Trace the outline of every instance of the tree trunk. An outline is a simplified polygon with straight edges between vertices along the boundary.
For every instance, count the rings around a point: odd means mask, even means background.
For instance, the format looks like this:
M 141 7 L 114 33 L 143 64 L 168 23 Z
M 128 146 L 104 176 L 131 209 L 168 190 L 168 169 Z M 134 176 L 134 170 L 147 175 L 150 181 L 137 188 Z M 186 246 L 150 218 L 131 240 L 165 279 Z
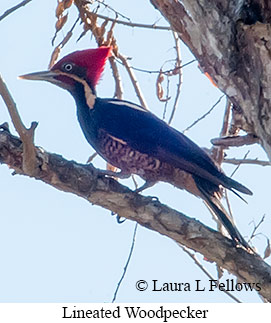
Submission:
M 203 72 L 208 73 L 216 84 L 230 99 L 243 117 L 241 125 L 242 129 L 257 136 L 267 155 L 271 160 L 271 24 L 271 2 L 266 0 L 243 1 L 213 0 L 184 0 L 180 2 L 176 0 L 150 0 L 153 5 L 160 11 L 197 59 Z

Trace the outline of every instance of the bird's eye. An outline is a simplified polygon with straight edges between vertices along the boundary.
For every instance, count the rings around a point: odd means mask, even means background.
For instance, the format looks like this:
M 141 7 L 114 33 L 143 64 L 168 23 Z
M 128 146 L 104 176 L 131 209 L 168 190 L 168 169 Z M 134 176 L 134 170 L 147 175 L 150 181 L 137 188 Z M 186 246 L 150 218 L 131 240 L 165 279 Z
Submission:
M 68 72 L 72 71 L 73 67 L 74 66 L 70 63 L 67 63 L 63 65 L 63 69 L 67 72 Z

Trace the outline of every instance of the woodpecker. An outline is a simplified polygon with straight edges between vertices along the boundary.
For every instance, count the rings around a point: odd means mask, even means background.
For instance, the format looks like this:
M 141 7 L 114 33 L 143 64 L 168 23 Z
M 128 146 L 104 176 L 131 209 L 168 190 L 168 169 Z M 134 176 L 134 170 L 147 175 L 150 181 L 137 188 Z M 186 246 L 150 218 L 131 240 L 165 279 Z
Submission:
M 96 91 L 96 86 L 101 76 L 107 59 L 111 54 L 111 48 L 103 46 L 95 49 L 88 49 L 71 53 L 60 60 L 48 71 L 38 72 L 19 76 L 23 79 L 47 81 L 69 91 L 75 100 L 77 108 L 77 117 L 85 137 L 88 142 L 102 158 L 112 165 L 120 169 L 120 173 L 106 172 L 107 175 L 119 176 L 120 178 L 128 177 L 132 174 L 138 175 L 146 181 L 144 188 L 160 181 L 167 182 L 179 188 L 184 189 L 196 196 L 202 198 L 207 205 L 218 218 L 231 236 L 234 245 L 250 249 L 248 244 L 239 232 L 220 201 L 222 186 L 238 195 L 236 191 L 246 194 L 252 195 L 251 191 L 243 185 L 225 175 L 205 151 L 180 132 L 176 130 L 150 112 L 138 105 L 127 101 L 110 98 L 98 98 Z

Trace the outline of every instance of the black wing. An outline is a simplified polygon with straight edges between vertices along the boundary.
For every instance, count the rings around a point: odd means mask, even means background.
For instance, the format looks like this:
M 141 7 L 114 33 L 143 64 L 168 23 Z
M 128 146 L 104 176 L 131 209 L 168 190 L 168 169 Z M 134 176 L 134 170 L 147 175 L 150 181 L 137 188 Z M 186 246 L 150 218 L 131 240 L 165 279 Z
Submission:
M 151 113 L 145 110 L 141 107 L 127 101 L 112 99 L 97 99 L 94 108 L 97 112 L 97 122 L 99 122 L 99 128 L 103 129 L 111 135 L 124 141 L 132 148 L 141 152 L 146 153 L 176 167 L 207 180 L 216 185 L 222 185 L 229 189 L 234 188 L 246 194 L 252 194 L 247 188 L 224 175 L 218 168 L 204 150 L 203 150 L 187 137 L 178 131 L 171 127 Z

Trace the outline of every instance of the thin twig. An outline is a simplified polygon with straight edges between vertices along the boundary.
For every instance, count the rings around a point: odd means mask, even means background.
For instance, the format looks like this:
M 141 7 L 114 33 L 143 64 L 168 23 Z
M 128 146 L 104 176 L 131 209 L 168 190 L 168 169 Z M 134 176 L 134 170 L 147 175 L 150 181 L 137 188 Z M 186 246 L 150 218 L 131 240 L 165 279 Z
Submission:
M 248 244 L 255 236 L 255 234 L 258 229 L 263 222 L 264 222 L 265 218 L 265 214 L 264 214 L 261 219 L 257 225 L 256 226 L 254 222 L 254 228 L 248 241 Z
M 107 4 L 103 1 L 99 0 L 96 0 L 94 1 L 102 5 L 106 8 L 110 10 L 115 13 L 116 16 L 121 16 L 121 17 L 130 21 L 130 18 L 124 15 L 118 11 L 114 9 L 114 8 Z M 96 9 L 96 11 L 95 14 L 97 11 Z M 98 7 L 97 8 L 98 10 Z
M 38 124 L 37 122 L 32 122 L 30 127 L 28 130 L 24 125 L 18 111 L 16 105 L 4 81 L 0 74 L 0 93 L 6 105 L 13 123 L 15 128 L 19 135 L 23 143 L 23 171 L 30 176 L 34 176 L 36 172 L 37 168 L 36 150 L 34 144 L 34 132 Z
M 130 27 L 146 28 L 149 29 L 160 30 L 169 31 L 173 29 L 169 26 L 158 26 L 154 24 L 150 24 L 134 23 L 126 21 L 120 20 L 116 20 L 116 23 L 119 24 Z M 97 13 L 94 14 L 99 18 L 111 21 L 115 21 L 115 18 L 111 18 Z
M 255 159 L 242 159 L 228 158 L 223 160 L 225 161 L 223 162 L 235 165 L 246 164 L 256 165 L 263 166 L 271 166 L 271 162 L 270 161 L 266 161 Z
M 228 135 L 229 125 L 230 120 L 231 108 L 232 104 L 228 97 L 226 99 L 226 103 L 225 110 L 223 118 L 222 127 L 220 133 L 220 137 L 223 137 Z M 213 146 L 215 147 L 212 147 L 212 154 L 216 162 L 220 165 L 222 164 L 224 157 L 224 147 L 217 146 Z M 228 210 L 229 217 L 230 217 L 232 222 L 234 223 L 233 215 L 232 210 L 230 203 L 229 196 L 227 190 L 224 190 L 224 193 Z M 226 231 L 225 230 L 219 221 L 218 223 L 217 221 L 217 217 L 215 217 L 215 219 L 217 223 L 218 231 L 222 233 Z M 219 279 L 223 274 L 223 270 L 220 266 L 216 265 L 217 270 Z M 222 195 L 222 193 L 220 197 L 221 199 Z
M 232 104 L 228 97 L 226 99 L 226 105 L 224 114 L 223 119 L 222 127 L 220 133 L 220 137 L 223 137 L 228 135 L 229 126 L 230 120 L 231 108 Z M 216 161 L 219 165 L 221 165 L 224 159 L 224 147 L 219 147 L 215 146 L 214 148 L 213 146 L 213 151 L 214 157 Z M 224 190 L 224 193 L 228 210 L 230 216 L 232 221 L 234 221 L 233 216 L 232 209 L 230 203 L 229 196 L 227 190 Z M 221 227 L 220 225 L 219 230 L 222 231 Z
M 228 135 L 229 123 L 231 108 L 231 102 L 227 97 L 226 102 L 226 106 L 224 114 L 222 128 L 220 133 L 220 137 L 224 137 Z M 213 155 L 216 161 L 219 165 L 221 165 L 224 159 L 224 147 L 219 147 L 215 146 L 217 147 L 213 147 Z
M 133 251 L 135 244 L 135 239 L 138 226 L 138 223 L 136 223 L 134 229 L 133 237 L 132 239 L 132 243 L 129 254 L 127 261 L 124 267 L 123 273 L 118 283 L 115 291 L 113 296 L 112 303 L 114 303 L 116 299 L 118 291 L 123 280 L 126 274 L 128 266 L 130 262 Z
M 208 279 L 215 280 L 212 276 L 206 269 L 199 261 L 196 257 L 194 253 L 193 253 L 187 248 L 180 244 L 178 244 L 183 250 L 186 254 L 188 254 L 190 258 L 192 258 L 197 266 L 210 278 Z M 232 298 L 232 299 L 238 303 L 242 303 L 241 301 L 229 292 L 227 290 L 223 289 L 222 291 L 227 295 Z
M 27 4 L 33 0 L 24 0 L 24 1 L 5 11 L 3 15 L 0 16 L 0 21 L 2 20 L 9 15 L 21 7 L 26 5 Z
M 131 177 L 133 182 L 135 186 L 135 190 L 139 189 L 138 188 L 138 184 L 135 178 L 135 176 L 133 173 Z
M 118 57 L 122 62 L 126 69 L 128 73 L 132 83 L 137 96 L 139 100 L 141 105 L 144 109 L 148 110 L 148 107 L 143 95 L 143 93 L 142 93 L 135 76 L 127 60 L 124 56 L 119 53 L 118 52 Z
M 158 74 L 162 71 L 160 70 L 149 70 L 136 67 L 132 66 L 130 66 L 130 68 L 136 71 L 137 71 L 150 74 Z M 197 61 L 195 60 L 197 59 L 194 59 L 184 64 L 179 67 L 181 69 Z M 176 68 L 175 66 L 174 68 L 169 70 L 163 71 L 163 74 L 170 74 L 177 69 Z M 117 61 L 121 64 L 123 63 L 121 61 Z
M 226 106 L 224 115 L 223 119 L 223 123 L 222 128 L 220 134 L 221 138 L 223 136 L 227 136 L 229 127 L 229 121 L 231 109 L 232 104 L 228 97 L 227 96 L 226 102 Z
M 193 127 L 199 122 L 204 119 L 207 115 L 209 115 L 220 102 L 225 95 L 223 94 L 211 108 L 203 115 L 195 121 L 185 129 L 184 128 L 183 133 L 187 132 L 189 130 Z
M 170 99 L 171 99 L 169 95 L 170 86 L 170 82 L 168 74 L 167 77 L 167 90 L 165 99 L 159 101 L 164 102 L 165 102 L 164 110 L 163 115 L 163 120 L 164 120 L 166 115 L 167 109 L 168 104 Z
M 236 168 L 234 170 L 230 176 L 230 177 L 234 177 L 233 176 L 237 171 L 241 165 L 241 164 L 242 163 L 238 164 Z M 244 155 L 243 159 L 244 161 L 250 152 L 249 149 L 245 155 Z
M 179 78 L 177 86 L 175 99 L 174 102 L 172 111 L 168 122 L 169 125 L 172 121 L 178 105 L 180 94 L 181 87 L 182 83 L 182 69 L 180 68 L 181 64 L 181 59 L 180 40 L 178 34 L 175 32 L 173 32 L 173 36 L 175 41 L 176 55 L 176 64 L 175 68 L 177 69 L 178 73 L 178 78 Z
M 112 56 L 108 58 L 111 66 L 112 71 L 115 82 L 115 90 L 114 97 L 121 100 L 123 97 L 123 89 L 121 80 L 117 65 L 115 59 L 116 58 Z

